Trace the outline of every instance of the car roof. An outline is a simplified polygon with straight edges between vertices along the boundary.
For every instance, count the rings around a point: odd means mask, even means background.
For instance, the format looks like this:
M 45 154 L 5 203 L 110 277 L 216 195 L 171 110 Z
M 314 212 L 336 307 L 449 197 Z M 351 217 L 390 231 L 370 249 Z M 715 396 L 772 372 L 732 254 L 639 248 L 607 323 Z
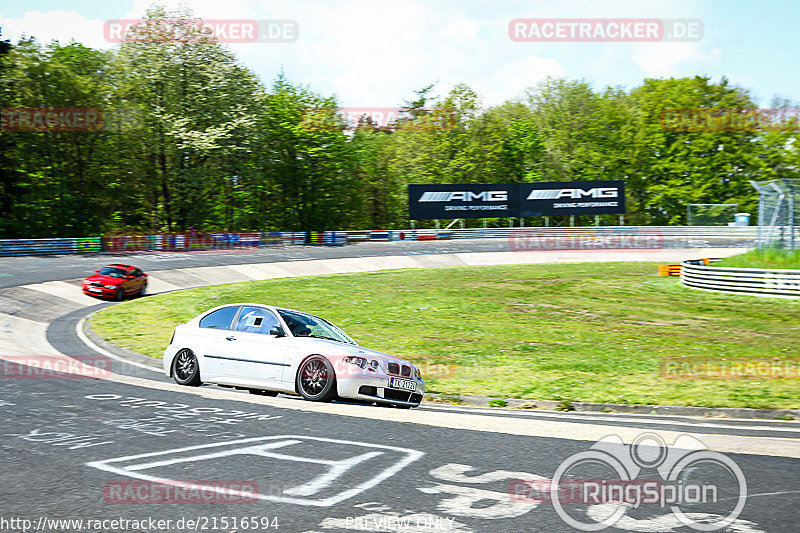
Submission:
M 113 263 L 111 264 L 105 265 L 108 267 L 116 267 L 129 269 L 136 268 L 132 266 L 124 264 Z
M 311 313 L 273 305 L 261 303 L 251 302 L 236 302 L 238 303 L 233 303 L 221 305 L 213 309 L 218 309 L 226 307 L 237 306 L 251 306 L 264 308 L 271 309 L 277 311 L 286 311 L 293 312 L 310 316 L 317 318 L 321 318 Z

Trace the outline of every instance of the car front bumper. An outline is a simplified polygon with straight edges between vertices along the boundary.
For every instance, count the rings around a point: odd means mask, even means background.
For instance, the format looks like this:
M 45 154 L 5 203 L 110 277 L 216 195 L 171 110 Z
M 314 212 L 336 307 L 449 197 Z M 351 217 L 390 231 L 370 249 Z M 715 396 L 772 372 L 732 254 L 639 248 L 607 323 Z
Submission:
M 343 398 L 377 402 L 382 403 L 403 405 L 415 407 L 419 405 L 425 392 L 425 384 L 423 380 L 412 378 L 400 378 L 412 381 L 416 384 L 415 392 L 389 387 L 389 379 L 397 376 L 380 375 L 373 376 L 363 376 L 351 378 L 337 378 L 337 391 L 339 396 Z
M 111 289 L 103 287 L 100 287 L 83 285 L 82 289 L 85 294 L 93 296 L 99 296 L 110 297 L 114 296 L 119 287 L 115 287 Z M 89 289 L 100 289 L 99 291 Z

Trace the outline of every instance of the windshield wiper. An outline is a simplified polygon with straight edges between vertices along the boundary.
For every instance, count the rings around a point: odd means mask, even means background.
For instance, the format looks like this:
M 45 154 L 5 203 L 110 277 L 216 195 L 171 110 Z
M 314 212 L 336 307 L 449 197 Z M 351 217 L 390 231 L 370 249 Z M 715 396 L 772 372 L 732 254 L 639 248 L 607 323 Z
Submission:
M 347 343 L 344 341 L 339 339 L 315 335 L 307 335 L 307 337 L 309 337 L 321 339 L 326 340 L 330 340 L 338 342 Z

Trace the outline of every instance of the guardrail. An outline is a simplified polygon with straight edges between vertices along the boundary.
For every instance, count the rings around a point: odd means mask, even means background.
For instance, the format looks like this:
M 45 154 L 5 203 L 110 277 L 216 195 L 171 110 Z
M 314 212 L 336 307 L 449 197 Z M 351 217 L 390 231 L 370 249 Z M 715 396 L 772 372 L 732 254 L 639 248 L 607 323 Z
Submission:
M 100 252 L 102 244 L 100 237 L 89 237 L 85 238 L 62 238 L 40 239 L 18 239 L 0 240 L 0 256 L 46 255 Z
M 0 240 L 0 256 L 79 253 L 84 252 L 185 251 L 307 244 L 341 245 L 350 242 L 378 242 L 394 240 L 436 240 L 494 238 L 508 239 L 509 250 L 517 251 L 588 249 L 672 248 L 753 247 L 757 236 L 758 227 L 692 226 L 602 226 L 598 227 L 543 227 L 382 230 L 305 232 L 226 232 L 206 234 L 137 235 L 130 236 L 44 239 Z
M 684 261 L 681 265 L 681 282 L 685 285 L 693 288 L 713 291 L 735 293 L 766 297 L 793 298 L 800 298 L 800 270 L 779 269 L 737 268 L 695 265 L 690 261 Z

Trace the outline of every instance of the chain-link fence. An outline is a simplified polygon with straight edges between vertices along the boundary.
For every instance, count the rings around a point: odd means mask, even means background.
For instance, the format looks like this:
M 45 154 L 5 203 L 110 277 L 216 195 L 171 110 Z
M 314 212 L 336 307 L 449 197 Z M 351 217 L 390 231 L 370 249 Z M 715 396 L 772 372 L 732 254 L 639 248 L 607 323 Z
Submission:
M 733 221 L 738 208 L 738 204 L 687 204 L 687 226 L 726 226 Z
M 772 181 L 750 182 L 759 193 L 758 234 L 757 247 L 770 247 L 795 250 L 800 242 L 800 188 L 800 179 L 777 179 Z

